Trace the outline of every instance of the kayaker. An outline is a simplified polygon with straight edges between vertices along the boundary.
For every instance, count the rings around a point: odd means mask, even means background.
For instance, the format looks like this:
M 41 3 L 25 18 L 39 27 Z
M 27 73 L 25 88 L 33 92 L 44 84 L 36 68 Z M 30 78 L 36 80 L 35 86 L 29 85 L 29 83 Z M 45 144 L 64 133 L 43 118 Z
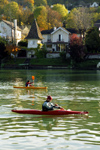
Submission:
M 51 104 L 52 97 L 51 96 L 47 96 L 47 100 L 43 103 L 42 107 L 42 111 L 47 111 L 55 109 L 54 108 L 61 109 L 63 108 L 57 105 L 59 104 L 55 104 L 55 106 L 52 102 Z
M 30 80 L 28 80 L 25 85 L 27 87 L 31 86 L 31 85 L 33 82 L 31 84 Z

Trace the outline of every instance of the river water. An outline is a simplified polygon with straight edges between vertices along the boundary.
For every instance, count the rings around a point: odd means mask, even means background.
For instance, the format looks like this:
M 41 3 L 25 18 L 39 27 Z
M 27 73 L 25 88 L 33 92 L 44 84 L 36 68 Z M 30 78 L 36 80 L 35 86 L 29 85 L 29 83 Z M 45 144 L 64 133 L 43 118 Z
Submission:
M 86 71 L 64 70 L 54 70 L 0 70 L 0 142 L 1 150 L 62 150 L 99 150 L 100 148 L 100 71 Z M 19 114 L 10 111 L 13 109 L 41 109 L 41 105 L 46 99 L 47 95 L 51 95 L 53 99 L 52 102 L 58 104 L 66 109 L 81 111 L 85 110 L 89 111 L 89 115 L 80 115 L 54 116 L 42 116 Z M 35 76 L 34 86 L 47 86 L 48 90 L 36 90 L 16 89 L 12 86 L 24 86 L 26 81 L 28 80 L 32 81 L 32 76 Z

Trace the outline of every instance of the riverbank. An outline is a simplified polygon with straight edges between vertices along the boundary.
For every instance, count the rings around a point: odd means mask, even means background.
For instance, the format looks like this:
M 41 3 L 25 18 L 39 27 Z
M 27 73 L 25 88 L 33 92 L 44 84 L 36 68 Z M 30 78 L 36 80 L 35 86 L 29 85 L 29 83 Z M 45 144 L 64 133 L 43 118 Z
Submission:
M 86 69 L 90 70 L 93 69 L 97 69 L 97 65 L 99 61 L 100 63 L 100 60 L 98 59 L 86 60 L 82 62 L 78 63 L 75 63 L 70 60 L 63 60 L 60 58 L 51 58 L 53 59 L 49 58 L 51 59 L 46 58 L 42 59 L 31 59 L 21 58 L 17 58 L 15 59 L 7 59 L 3 61 L 2 60 L 1 67 L 1 68 L 6 69 Z

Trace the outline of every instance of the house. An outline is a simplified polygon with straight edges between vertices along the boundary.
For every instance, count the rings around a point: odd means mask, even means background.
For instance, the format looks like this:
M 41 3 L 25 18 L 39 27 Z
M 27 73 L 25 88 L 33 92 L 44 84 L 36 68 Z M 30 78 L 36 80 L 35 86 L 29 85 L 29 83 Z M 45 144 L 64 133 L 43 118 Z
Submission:
M 49 58 L 53 58 L 60 57 L 60 52 L 64 52 L 62 51 L 68 52 L 68 47 L 70 39 L 70 37 L 72 30 L 71 32 L 67 30 L 63 27 L 57 27 L 59 28 L 54 27 L 53 29 L 40 31 L 37 23 L 36 20 L 34 20 L 29 32 L 26 38 L 24 38 L 28 40 L 28 48 L 32 48 L 28 51 L 27 52 L 27 56 L 28 58 L 35 57 L 35 53 L 34 48 L 37 48 L 39 43 L 45 44 L 48 52 L 47 53 L 46 57 Z M 73 32 L 75 33 L 75 29 Z M 32 49 L 33 47 L 33 51 Z
M 96 2 L 94 2 L 94 3 L 89 6 L 91 7 L 98 7 L 100 5 Z
M 48 52 L 51 52 L 49 53 L 53 52 L 53 54 L 49 54 L 49 56 L 52 55 L 52 58 L 55 52 L 55 56 L 53 57 L 58 57 L 58 54 L 60 57 L 59 53 L 63 51 L 67 51 L 68 43 L 69 45 L 69 40 L 70 32 L 64 28 L 63 27 L 59 27 L 59 28 L 54 27 L 54 28 L 49 30 L 45 30 L 41 31 L 41 32 L 43 36 L 43 38 L 42 43 L 46 45 Z
M 17 21 L 15 18 L 14 23 L 9 21 L 5 20 L 0 21 L 0 29 L 1 37 L 5 37 L 9 42 L 13 42 L 14 41 L 17 46 L 18 43 L 21 39 L 21 30 L 17 25 Z
M 58 28 L 54 27 L 54 28 L 50 30 L 46 30 L 42 31 L 41 32 L 43 36 L 43 41 L 42 39 L 43 44 L 46 44 L 47 50 L 50 51 L 57 52 L 66 51 L 66 48 L 69 42 L 69 38 L 70 32 L 65 29 L 66 28 L 60 27 Z
M 29 58 L 34 57 L 35 52 L 36 51 L 32 50 L 33 47 L 33 49 L 38 47 L 38 44 L 41 44 L 41 42 L 43 38 L 41 32 L 35 19 L 34 20 L 31 27 L 29 32 L 26 38 L 24 38 L 28 40 L 28 47 L 26 48 L 30 48 L 32 49 L 28 51 L 27 52 L 27 57 Z
M 32 24 L 31 28 L 26 38 L 24 38 L 28 40 L 28 48 L 37 48 L 38 46 L 38 44 L 40 44 L 43 38 L 37 23 L 35 19 L 34 20 Z
M 94 24 L 95 28 L 96 26 L 100 32 L 100 19 L 98 19 Z

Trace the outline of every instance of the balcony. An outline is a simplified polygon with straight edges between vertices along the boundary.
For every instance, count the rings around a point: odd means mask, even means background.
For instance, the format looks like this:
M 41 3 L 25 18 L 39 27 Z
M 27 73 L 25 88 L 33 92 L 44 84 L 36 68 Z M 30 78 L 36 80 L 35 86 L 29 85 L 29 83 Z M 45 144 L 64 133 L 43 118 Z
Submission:
M 51 39 L 47 39 L 47 42 L 52 42 Z
M 64 42 L 64 39 L 57 39 L 57 42 Z

